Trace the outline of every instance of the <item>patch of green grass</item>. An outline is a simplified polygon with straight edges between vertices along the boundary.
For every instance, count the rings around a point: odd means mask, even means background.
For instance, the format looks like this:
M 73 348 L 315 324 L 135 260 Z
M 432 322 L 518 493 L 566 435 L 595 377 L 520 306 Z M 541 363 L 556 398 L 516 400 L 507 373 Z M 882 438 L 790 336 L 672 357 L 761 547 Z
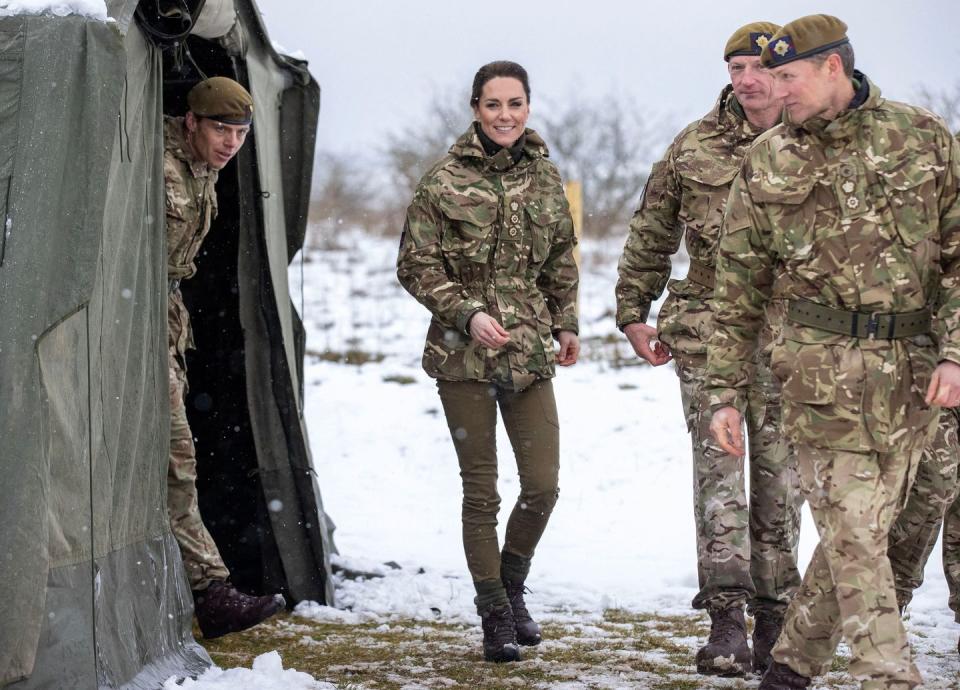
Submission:
M 321 351 L 307 349 L 306 355 L 319 360 L 358 366 L 369 363 L 377 363 L 381 362 L 385 359 L 385 355 L 381 353 L 373 353 L 358 349 L 352 348 L 342 352 L 327 350 Z
M 404 375 L 388 375 L 383 377 L 382 376 L 382 381 L 390 383 L 396 383 L 400 385 L 410 385 L 416 383 L 417 379 L 413 377 Z

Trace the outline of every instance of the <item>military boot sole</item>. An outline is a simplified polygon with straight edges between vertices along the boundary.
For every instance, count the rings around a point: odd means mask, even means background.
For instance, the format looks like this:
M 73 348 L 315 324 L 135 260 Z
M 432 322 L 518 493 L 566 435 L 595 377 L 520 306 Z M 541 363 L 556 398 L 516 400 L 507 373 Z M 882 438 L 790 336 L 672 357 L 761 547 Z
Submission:
M 507 663 L 521 660 L 519 647 L 515 644 L 508 644 L 498 649 L 492 649 L 484 648 L 484 657 L 485 661 L 499 663 Z
M 735 655 L 717 656 L 710 658 L 697 658 L 697 672 L 702 675 L 709 675 L 725 677 L 740 677 L 749 674 L 751 670 L 752 661 L 749 657 L 746 659 L 737 659 Z

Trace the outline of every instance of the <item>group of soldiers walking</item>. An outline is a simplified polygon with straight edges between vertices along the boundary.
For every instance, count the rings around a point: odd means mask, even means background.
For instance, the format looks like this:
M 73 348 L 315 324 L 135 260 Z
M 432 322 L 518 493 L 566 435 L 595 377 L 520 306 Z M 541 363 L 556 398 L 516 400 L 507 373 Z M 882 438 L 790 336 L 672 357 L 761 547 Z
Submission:
M 723 51 L 731 81 L 709 113 L 680 132 L 651 172 L 619 264 L 617 322 L 638 354 L 654 366 L 674 360 L 693 451 L 699 590 L 692 604 L 711 616 L 710 638 L 695 659 L 700 674 L 734 675 L 757 671 L 764 690 L 808 687 L 813 677 L 828 671 L 841 636 L 851 648 L 850 672 L 866 688 L 914 688 L 921 682 L 901 620 L 944 522 L 944 561 L 952 608 L 960 617 L 960 502 L 958 494 L 958 418 L 954 409 L 960 401 L 960 150 L 942 120 L 924 109 L 883 99 L 877 86 L 857 69 L 844 22 L 827 15 L 812 15 L 785 24 L 751 23 L 733 33 Z M 821 540 L 801 581 L 796 557 L 802 501 L 807 500 Z M 684 237 L 691 262 L 686 279 L 668 282 L 672 258 Z M 651 304 L 668 287 L 656 328 L 646 324 Z M 743 457 L 749 446 L 750 496 L 746 497 Z M 755 619 L 750 650 L 744 610 Z

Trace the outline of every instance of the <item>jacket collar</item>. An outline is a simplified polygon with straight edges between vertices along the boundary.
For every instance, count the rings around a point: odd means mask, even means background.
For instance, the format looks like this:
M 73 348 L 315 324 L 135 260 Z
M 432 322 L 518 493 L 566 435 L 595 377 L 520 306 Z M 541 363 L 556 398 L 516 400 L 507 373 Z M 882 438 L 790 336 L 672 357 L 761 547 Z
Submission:
M 883 101 L 880 90 L 866 75 L 855 69 L 854 74 L 855 96 L 849 107 L 833 119 L 829 120 L 821 117 L 815 117 L 797 125 L 790 125 L 797 130 L 805 132 L 822 139 L 841 139 L 851 137 L 860 126 L 862 114 L 867 111 L 873 110 L 879 107 Z
M 487 166 L 494 170 L 501 172 L 511 168 L 515 165 L 508 149 L 504 148 L 491 157 L 487 155 L 472 123 L 468 129 L 449 149 L 450 154 L 461 160 L 473 160 L 475 164 Z M 523 155 L 525 159 L 534 160 L 547 157 L 549 153 L 545 142 L 534 130 L 527 128 L 524 133 Z M 524 165 L 526 160 L 522 159 L 516 165 Z

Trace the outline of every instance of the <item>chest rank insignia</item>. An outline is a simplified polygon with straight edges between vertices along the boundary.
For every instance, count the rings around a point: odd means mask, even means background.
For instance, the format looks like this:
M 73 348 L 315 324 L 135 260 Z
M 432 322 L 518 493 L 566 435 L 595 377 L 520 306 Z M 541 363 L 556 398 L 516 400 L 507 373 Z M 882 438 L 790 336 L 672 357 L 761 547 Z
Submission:
M 845 193 L 849 194 L 853 192 L 855 188 L 854 182 L 847 180 L 842 184 L 842 188 Z
M 846 201 L 846 205 L 852 210 L 857 209 L 860 203 L 858 198 L 854 196 L 849 196 Z

